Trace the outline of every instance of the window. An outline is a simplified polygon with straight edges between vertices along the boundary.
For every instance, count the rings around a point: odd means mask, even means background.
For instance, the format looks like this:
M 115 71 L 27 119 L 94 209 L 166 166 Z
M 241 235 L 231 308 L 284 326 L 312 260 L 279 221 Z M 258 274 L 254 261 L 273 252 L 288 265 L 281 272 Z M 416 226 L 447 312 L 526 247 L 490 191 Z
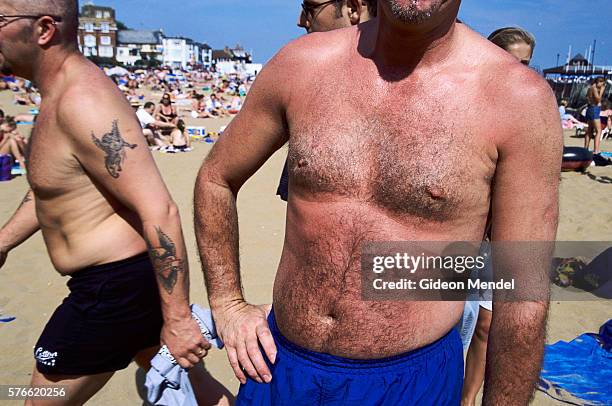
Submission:
M 130 56 L 139 56 L 139 50 L 137 49 L 130 49 L 129 54 L 130 52 Z
M 104 18 L 108 19 L 108 18 L 112 17 L 110 15 L 110 12 L 109 11 L 105 11 L 104 14 Z
M 107 33 L 110 31 L 110 24 L 105 22 L 103 23 L 101 23 L 101 28 L 102 32 Z
M 111 45 L 111 38 L 107 36 L 101 36 L 100 39 L 100 44 L 103 45 Z
M 84 38 L 84 45 L 87 47 L 96 47 L 96 37 L 93 35 L 86 35 Z
M 94 31 L 94 27 L 93 23 L 85 23 L 84 28 L 85 26 L 85 31 L 88 32 L 92 32 Z
M 99 48 L 99 56 L 104 57 L 113 57 L 113 48 L 108 46 L 102 46 L 100 47 Z
M 102 17 L 102 11 L 96 11 L 96 17 L 97 19 L 101 19 Z

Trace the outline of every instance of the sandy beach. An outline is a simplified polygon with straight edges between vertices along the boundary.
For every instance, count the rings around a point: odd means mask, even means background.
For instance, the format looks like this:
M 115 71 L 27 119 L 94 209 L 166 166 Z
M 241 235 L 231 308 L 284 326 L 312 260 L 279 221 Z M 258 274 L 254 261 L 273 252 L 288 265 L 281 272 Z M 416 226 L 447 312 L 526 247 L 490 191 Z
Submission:
M 40 233 L 10 253 L 6 266 L 0 271 L 0 313 L 16 316 L 16 321 L 0 325 L 0 384 L 28 384 L 34 363 L 32 349 L 50 315 L 67 293 L 66 279 L 55 272 L 48 258 Z M 278 181 L 286 154 L 286 147 L 274 155 L 244 187 L 239 196 L 238 203 L 243 284 L 247 299 L 254 304 L 271 302 L 272 286 L 284 239 L 285 205 L 275 194 Z M 561 210 L 558 240 L 612 241 L 612 167 L 591 167 L 586 174 L 563 172 L 561 184 Z M 178 154 L 155 153 L 155 158 L 167 185 L 180 208 L 191 269 L 191 301 L 207 307 L 207 300 L 198 258 L 193 227 L 193 210 L 192 199 L 195 177 L 202 161 L 213 145 L 194 141 L 194 152 Z M 570 340 L 585 332 L 594 332 L 611 317 L 609 301 L 552 303 L 548 326 L 548 342 L 553 343 L 559 340 Z M 142 401 L 138 393 L 136 382 L 143 375 L 138 373 L 134 363 L 128 368 L 117 373 L 100 393 L 87 404 L 94 405 L 140 405 Z M 23 176 L 0 184 L 0 223 L 6 222 L 21 200 L 27 189 L 27 180 Z M 224 351 L 212 350 L 205 361 L 207 369 L 233 393 L 237 393 L 238 383 L 230 368 Z M 8 115 L 27 111 L 23 106 L 14 106 L 10 92 L 1 92 L 0 105 Z M 209 130 L 216 131 L 230 119 L 193 119 L 188 117 L 187 125 L 203 125 Z M 566 145 L 581 146 L 583 139 L 573 138 L 573 131 L 565 131 Z M 558 404 L 538 392 L 533 405 Z M 612 151 L 612 140 L 602 142 L 603 150 Z M 29 132 L 28 126 L 19 126 L 24 135 Z

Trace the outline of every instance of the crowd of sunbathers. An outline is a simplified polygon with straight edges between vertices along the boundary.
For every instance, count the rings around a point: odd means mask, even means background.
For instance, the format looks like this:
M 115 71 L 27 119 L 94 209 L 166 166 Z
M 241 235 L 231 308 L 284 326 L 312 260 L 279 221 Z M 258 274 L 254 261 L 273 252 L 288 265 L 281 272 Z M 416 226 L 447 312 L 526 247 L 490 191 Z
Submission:
M 11 116 L 5 116 L 4 110 L 0 110 L 0 155 L 9 155 L 12 157 L 13 161 L 18 163 L 20 172 L 25 174 L 25 164 L 24 153 L 28 140 L 18 131 L 16 118 Z
M 115 75 L 109 76 L 124 94 L 135 110 L 145 137 L 151 149 L 167 153 L 186 152 L 191 151 L 191 141 L 184 118 L 201 119 L 231 117 L 239 112 L 244 98 L 255 77 L 247 74 L 224 74 L 211 70 L 175 70 L 167 68 L 145 70 L 122 71 L 123 75 Z M 21 174 L 25 172 L 25 148 L 28 139 L 18 131 L 17 124 L 34 124 L 41 100 L 40 94 L 31 82 L 12 76 L 0 76 L 0 91 L 9 91 L 14 93 L 14 104 L 31 107 L 28 113 L 5 117 L 4 112 L 0 110 L 0 155 L 11 155 L 15 163 L 19 164 Z M 159 100 L 148 100 L 146 96 L 162 94 Z
M 186 71 L 163 68 L 152 70 L 137 70 L 112 77 L 136 111 L 145 136 L 152 150 L 158 150 L 169 153 L 191 151 L 190 138 L 183 118 L 189 116 L 194 119 L 202 119 L 230 117 L 238 113 L 254 77 L 246 74 L 224 74 L 211 70 L 198 70 Z M 145 92 L 149 94 L 154 93 L 164 94 L 159 101 L 145 100 Z

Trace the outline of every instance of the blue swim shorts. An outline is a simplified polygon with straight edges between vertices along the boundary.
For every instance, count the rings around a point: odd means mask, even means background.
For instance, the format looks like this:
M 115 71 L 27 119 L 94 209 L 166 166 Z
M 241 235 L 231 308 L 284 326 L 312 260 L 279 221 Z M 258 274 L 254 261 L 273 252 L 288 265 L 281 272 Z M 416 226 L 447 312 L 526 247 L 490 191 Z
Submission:
M 311 351 L 300 347 L 292 343 L 281 334 L 275 322 L 274 313 L 271 311 L 268 322 L 278 350 L 275 364 L 270 366 L 273 377 L 271 384 L 262 384 L 250 379 L 240 389 L 236 404 L 264 406 L 273 405 L 309 406 L 322 405 L 352 405 L 359 406 L 380 405 L 460 405 L 463 380 L 463 357 L 461 340 L 458 332 L 454 329 L 437 341 L 422 348 L 389 358 L 370 360 L 355 360 Z
M 587 108 L 586 115 L 586 120 L 589 121 L 599 120 L 600 119 L 601 111 L 601 107 L 599 106 L 590 106 Z

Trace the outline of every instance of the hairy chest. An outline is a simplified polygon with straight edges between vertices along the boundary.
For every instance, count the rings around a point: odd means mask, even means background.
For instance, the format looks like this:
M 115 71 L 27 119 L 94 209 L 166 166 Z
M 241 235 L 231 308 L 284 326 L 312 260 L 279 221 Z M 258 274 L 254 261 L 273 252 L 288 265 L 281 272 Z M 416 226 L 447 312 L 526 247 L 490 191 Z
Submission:
M 494 147 L 480 128 L 469 120 L 471 112 L 454 106 L 442 107 L 438 104 L 422 103 L 416 105 L 376 106 L 366 109 L 346 101 L 333 108 L 329 106 L 319 109 L 310 106 L 307 113 L 292 121 L 290 125 L 289 167 L 291 187 L 294 192 L 315 195 L 335 196 L 368 202 L 394 213 L 414 216 L 429 220 L 446 221 L 457 215 L 458 211 L 489 203 L 490 185 L 495 169 Z

